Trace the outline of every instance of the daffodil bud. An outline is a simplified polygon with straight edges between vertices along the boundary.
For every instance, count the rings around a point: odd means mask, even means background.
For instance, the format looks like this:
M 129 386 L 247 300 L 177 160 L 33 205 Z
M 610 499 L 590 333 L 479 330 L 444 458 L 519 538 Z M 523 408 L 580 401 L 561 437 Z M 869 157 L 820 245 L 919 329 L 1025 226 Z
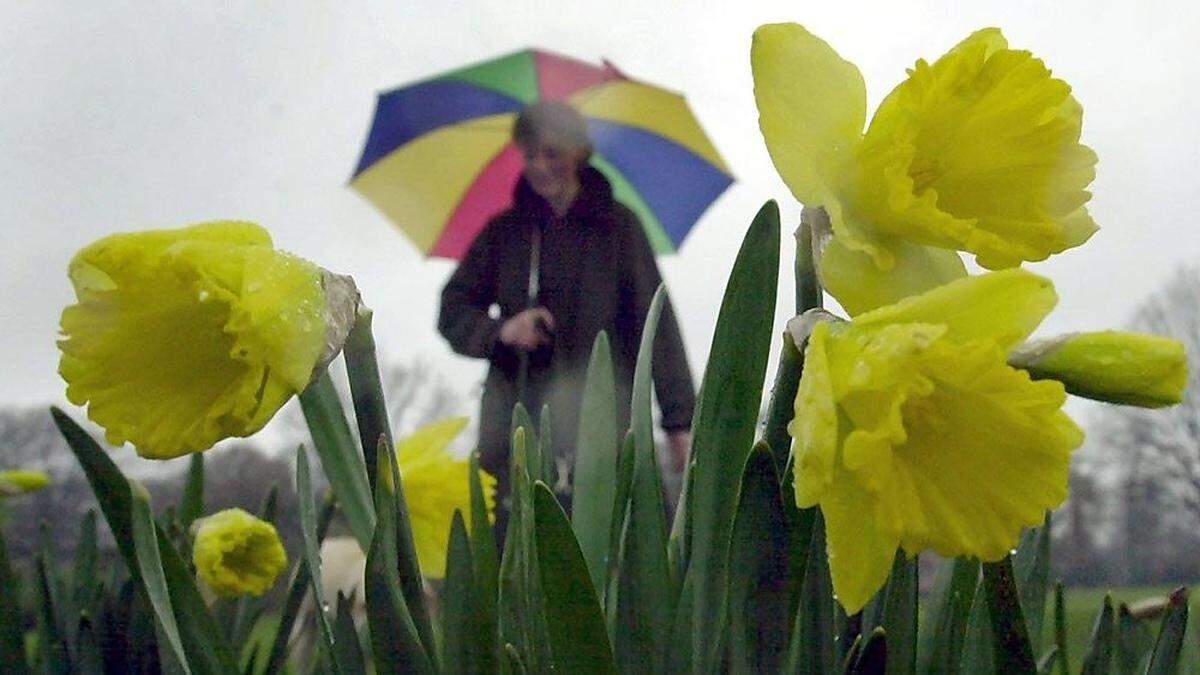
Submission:
M 247 594 L 261 595 L 271 588 L 279 575 L 287 567 L 287 556 L 275 527 L 237 507 L 219 512 L 194 522 L 193 560 L 198 576 L 217 596 L 228 597 Z
M 0 497 L 9 497 L 39 490 L 50 484 L 49 476 L 43 471 L 15 469 L 0 471 Z
M 1179 341 L 1161 336 L 1115 331 L 1101 331 L 1069 334 L 1049 339 L 1032 341 L 1017 348 L 1010 354 L 1009 363 L 1030 373 L 1033 378 L 1059 380 L 1071 394 L 1101 401 L 1145 407 L 1159 407 L 1177 404 L 1182 399 L 1187 377 L 1187 363 L 1185 349 Z
M 59 372 L 67 383 L 67 398 L 77 405 L 88 404 L 88 416 L 103 427 L 110 443 L 131 442 L 143 458 L 166 459 L 207 449 L 224 438 L 249 435 L 262 428 L 285 402 L 308 385 L 338 353 L 358 310 L 358 294 L 351 279 L 334 275 L 305 260 L 275 249 L 267 230 L 247 222 L 210 222 L 183 228 L 111 235 L 84 248 L 73 259 L 68 270 L 78 301 L 62 311 Z

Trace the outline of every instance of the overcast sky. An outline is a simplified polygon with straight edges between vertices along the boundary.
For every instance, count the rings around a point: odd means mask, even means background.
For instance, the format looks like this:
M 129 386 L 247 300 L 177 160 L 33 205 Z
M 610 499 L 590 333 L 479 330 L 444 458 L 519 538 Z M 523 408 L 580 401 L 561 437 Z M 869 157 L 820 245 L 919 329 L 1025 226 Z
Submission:
M 278 246 L 355 277 L 376 314 L 377 339 L 387 359 L 423 359 L 442 364 L 456 385 L 466 392 L 482 375 L 481 364 L 454 357 L 434 329 L 438 291 L 453 267 L 450 262 L 423 259 L 404 237 L 345 184 L 360 154 L 377 91 L 521 47 L 539 46 L 587 59 L 608 58 L 632 76 L 683 91 L 739 180 L 700 220 L 678 255 L 660 262 L 677 307 L 695 373 L 703 367 L 724 283 L 745 227 L 764 199 L 779 198 L 789 232 L 800 211 L 775 174 L 758 132 L 748 59 L 751 31 L 761 23 L 786 19 L 802 22 L 864 71 L 872 108 L 920 56 L 931 60 L 978 27 L 1001 26 L 1013 47 L 1029 48 L 1072 85 L 1085 110 L 1083 138 L 1101 157 L 1091 209 L 1102 228 L 1088 245 L 1032 268 L 1055 279 L 1062 301 L 1042 333 L 1116 326 L 1180 264 L 1197 261 L 1200 248 L 1198 165 L 1200 161 L 1200 64 L 1195 47 L 1200 15 L 1195 2 L 995 2 L 777 3 L 723 10 L 699 9 L 702 3 L 614 2 L 123 3 L 8 2 L 0 5 L 0 274 L 7 297 L 0 307 L 0 405 L 33 405 L 62 399 L 55 343 L 59 313 L 74 298 L 64 270 L 76 249 L 112 231 L 165 227 L 218 218 L 254 219 L 271 229 Z M 791 300 L 781 293 L 780 329 Z

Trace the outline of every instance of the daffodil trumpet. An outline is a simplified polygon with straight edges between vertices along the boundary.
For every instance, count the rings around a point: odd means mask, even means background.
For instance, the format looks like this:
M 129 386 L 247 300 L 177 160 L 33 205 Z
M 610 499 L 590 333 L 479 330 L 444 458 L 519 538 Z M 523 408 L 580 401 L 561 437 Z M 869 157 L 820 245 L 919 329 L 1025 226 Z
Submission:
M 239 508 L 223 510 L 193 523 L 193 561 L 198 576 L 217 596 L 261 595 L 270 589 L 287 565 L 287 556 L 277 532 L 273 525 L 254 516 Z
M 305 260 L 275 249 L 267 231 L 252 222 L 218 221 L 176 229 L 117 234 L 99 240 L 81 250 L 70 263 L 69 274 L 78 300 L 62 313 L 59 372 L 68 385 L 67 396 L 74 404 L 88 406 L 88 416 L 104 428 L 110 444 L 132 443 L 143 458 L 166 459 L 205 450 L 224 438 L 249 435 L 261 429 L 287 400 L 304 389 L 338 352 L 358 311 L 358 294 L 351 279 L 330 273 Z

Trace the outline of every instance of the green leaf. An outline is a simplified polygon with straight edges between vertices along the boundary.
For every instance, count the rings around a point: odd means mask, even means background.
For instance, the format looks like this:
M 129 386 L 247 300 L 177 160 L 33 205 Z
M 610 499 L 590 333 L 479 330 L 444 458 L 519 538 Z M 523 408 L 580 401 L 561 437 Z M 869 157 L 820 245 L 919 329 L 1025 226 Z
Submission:
M 995 648 L 996 667 L 999 671 L 1007 673 L 1032 673 L 1036 671 L 1036 665 L 1023 616 L 1011 558 L 1007 556 L 999 561 L 982 563 L 983 581 L 987 599 Z
M 918 608 L 918 563 L 916 558 L 908 559 L 902 550 L 898 550 L 894 561 L 893 568 L 882 595 L 883 608 L 881 625 L 888 637 L 886 655 L 888 673 L 898 675 L 916 672 Z
M 548 631 L 555 670 L 567 673 L 615 673 L 602 610 L 581 551 L 565 514 L 554 495 L 544 483 L 534 485 L 534 507 L 538 568 L 540 572 Z
M 1154 647 L 1149 665 L 1146 671 L 1147 675 L 1165 675 L 1177 671 L 1187 629 L 1188 613 L 1187 592 L 1185 588 L 1178 588 L 1171 594 L 1166 615 L 1163 619 Z
M 52 418 L 80 463 L 112 533 L 117 546 L 131 575 L 140 583 L 138 572 L 138 560 L 135 552 L 130 519 L 131 509 L 129 484 L 114 463 L 90 436 L 59 408 L 51 407 Z
M 365 581 L 367 614 L 376 669 L 380 673 L 433 673 L 437 670 L 423 643 L 401 588 L 396 537 L 398 530 L 396 520 L 399 515 L 397 487 L 399 480 L 390 452 L 377 452 L 378 461 L 375 508 L 378 520 L 366 561 Z
M 415 544 L 411 521 L 403 489 L 403 482 L 396 462 L 393 448 L 383 448 L 384 439 L 381 439 L 377 457 L 386 457 L 393 479 L 392 485 L 394 489 L 386 498 L 395 512 L 394 523 L 396 531 L 394 539 L 399 586 L 408 612 L 416 629 L 425 653 L 435 668 L 437 660 L 437 649 L 430 612 L 426 605 L 424 581 Z M 380 469 L 385 468 L 381 458 Z
M 62 630 L 57 622 L 52 585 L 47 559 L 42 553 L 36 556 L 36 570 L 38 586 L 39 610 L 37 640 L 39 670 L 46 673 L 70 673 L 70 661 Z
M 28 672 L 24 650 L 24 637 L 21 627 L 22 610 L 19 600 L 20 594 L 18 581 L 12 571 L 2 530 L 0 530 L 0 589 L 4 589 L 0 594 L 0 672 L 19 674 Z
M 742 469 L 753 445 L 772 335 L 779 273 L 779 211 L 774 201 L 765 204 L 752 222 L 737 257 L 723 299 L 693 421 L 694 495 L 690 564 L 687 575 L 695 575 L 693 613 L 693 668 L 703 672 L 716 671 L 723 648 L 721 623 L 725 618 L 729 547 Z
M 321 580 L 319 546 L 316 535 L 316 509 L 313 497 L 311 479 L 307 453 L 302 445 L 297 448 L 296 486 L 303 544 L 302 549 L 304 560 L 309 571 L 310 589 L 313 595 L 318 626 L 325 646 L 325 653 L 331 657 L 328 666 L 336 673 L 341 673 L 337 660 L 332 658 L 336 651 L 333 629 L 329 621 L 329 605 L 325 597 Z
M 76 605 L 94 610 L 99 597 L 99 582 L 97 578 L 97 561 L 98 557 L 97 536 L 97 513 L 93 510 L 89 510 L 81 523 L 80 534 L 76 547 L 76 554 L 72 580 Z
M 610 346 L 606 331 L 601 331 L 596 337 L 591 354 L 583 392 L 575 457 L 572 508 L 572 525 L 586 562 L 596 593 L 603 596 L 606 583 L 616 480 L 618 448 L 615 383 Z
M 1059 651 L 1056 646 L 1052 645 L 1048 651 L 1039 660 L 1037 666 L 1037 673 L 1047 675 L 1055 670 L 1058 660 Z
M 885 672 L 892 673 L 888 668 L 890 647 L 890 642 L 886 636 L 886 629 L 877 626 L 861 643 L 856 653 L 852 653 L 848 661 L 849 665 L 848 672 L 857 675 L 872 675 Z
M 1147 628 L 1131 614 L 1128 605 L 1121 603 L 1117 609 L 1115 659 L 1117 672 L 1123 674 L 1144 672 L 1144 667 L 1154 643 L 1154 637 Z
M 499 566 L 495 535 L 490 520 L 481 480 L 478 453 L 473 451 L 470 458 L 470 472 L 469 483 L 471 498 L 471 559 L 475 585 L 473 593 L 475 601 L 473 612 L 477 627 L 474 642 L 480 672 L 495 672 L 498 668 L 496 639 L 498 634 L 497 615 L 498 582 Z
M 527 450 L 534 445 L 526 441 L 525 427 L 519 426 L 514 431 L 510 464 L 511 508 L 509 527 L 500 570 L 499 632 L 501 641 L 513 644 L 519 652 L 525 668 L 532 672 L 545 672 L 551 667 L 553 656 L 551 652 L 545 615 L 535 541 L 536 533 L 532 486 L 530 473 L 538 467 L 532 463 Z
M 1065 602 L 1063 584 L 1057 581 L 1054 590 L 1054 623 L 1055 645 L 1058 655 L 1057 661 L 1060 675 L 1068 675 L 1070 671 L 1068 658 L 1066 620 Z
M 610 536 L 606 590 L 603 597 L 609 624 L 610 637 L 614 636 L 617 593 L 617 586 L 620 558 L 620 549 L 625 530 L 625 523 L 629 508 L 629 496 L 632 484 L 635 454 L 633 433 L 627 432 L 619 449 L 612 519 L 612 529 Z
M 441 663 L 445 672 L 456 673 L 476 672 L 472 665 L 477 627 L 472 624 L 472 610 L 474 603 L 474 582 L 470 545 L 461 511 L 455 510 L 452 521 L 449 542 L 445 580 L 441 590 L 442 640 Z
M 980 578 L 973 597 L 963 641 L 962 657 L 960 673 L 991 672 L 994 668 L 993 643 L 986 589 L 982 578 Z
M 694 463 L 689 460 L 685 467 L 681 480 L 681 487 L 668 539 L 668 558 L 672 575 L 677 579 L 684 580 L 689 562 L 691 538 L 691 495 L 694 489 L 693 472 Z M 689 644 L 688 649 L 684 654 L 690 653 L 691 632 L 689 627 L 686 638 Z M 688 616 L 686 621 L 690 622 L 692 616 Z M 690 588 L 681 592 L 690 593 Z M 677 616 L 676 625 L 680 625 Z M 691 657 L 681 656 L 686 659 Z
M 1095 622 L 1090 642 L 1084 655 L 1081 670 L 1081 675 L 1105 675 L 1109 672 L 1115 641 L 1115 628 L 1111 596 L 1106 595 L 1104 602 Z
M 203 497 L 204 489 L 204 459 L 202 453 L 197 452 L 190 455 L 188 473 L 178 511 L 180 523 L 184 530 L 188 529 L 195 520 L 203 515 L 205 510 Z
M 548 404 L 544 404 L 539 418 L 540 430 L 538 435 L 539 447 L 539 454 L 541 462 L 540 480 L 547 483 L 547 485 L 554 486 L 558 484 L 558 477 L 556 453 L 553 443 L 551 420 L 551 412 Z
M 365 469 L 370 490 L 374 491 L 377 487 L 377 454 L 380 447 L 386 448 L 390 452 L 395 446 L 392 438 L 385 399 L 383 393 L 372 329 L 372 311 L 361 306 L 343 346 L 343 352 L 361 444 L 363 465 Z
M 307 567 L 302 556 L 295 566 L 287 595 L 280 613 L 280 618 L 265 666 L 261 671 L 267 675 L 274 675 L 281 672 L 288 655 L 288 644 L 294 623 L 304 599 L 308 592 L 309 578 Z M 335 511 L 335 502 L 327 500 L 318 519 L 317 530 L 318 545 L 323 541 Z
M 232 672 L 235 668 L 228 646 L 215 626 L 194 584 L 190 570 L 161 529 L 155 528 L 163 574 L 169 588 L 171 602 L 176 614 L 175 618 L 191 667 L 198 671 L 219 673 Z M 133 580 L 140 587 L 142 582 L 132 529 L 132 499 L 129 483 L 108 456 L 91 437 L 58 408 L 51 408 L 52 417 L 82 466 Z
M 352 532 L 364 550 L 369 547 L 375 527 L 375 516 L 367 473 L 345 417 L 339 398 L 327 371 L 322 374 L 299 395 L 302 410 L 323 470 Z
M 1039 653 L 1041 649 L 1041 639 L 1044 622 L 1046 596 L 1049 590 L 1051 554 L 1050 549 L 1051 515 L 1047 512 L 1042 526 L 1028 529 L 1022 534 L 1013 563 L 1019 593 L 1020 603 L 1033 653 Z
M 337 662 L 340 671 L 353 674 L 367 673 L 366 662 L 357 630 L 353 618 L 353 601 L 347 599 L 343 593 L 339 590 L 337 600 L 337 615 L 334 623 L 335 649 L 333 660 Z
M 749 457 L 743 474 L 731 548 L 731 567 L 738 572 L 731 575 L 729 591 L 729 659 L 731 671 L 740 672 L 780 672 L 786 655 L 792 623 L 789 608 L 792 580 L 787 570 L 789 549 L 788 525 L 775 464 L 770 450 L 765 443 L 759 442 Z
M 631 406 L 634 462 L 629 505 L 621 551 L 617 604 L 618 619 L 614 639 L 615 657 L 623 670 L 646 668 L 658 673 L 665 666 L 667 641 L 671 633 L 673 609 L 677 595 L 677 581 L 672 578 L 667 557 L 667 532 L 662 488 L 653 436 L 651 403 L 653 346 L 665 298 L 661 285 L 651 303 L 643 329 L 635 370 Z
M 944 562 L 937 578 L 935 587 L 929 596 L 932 606 L 930 610 L 930 629 L 923 634 L 920 644 L 917 672 L 932 672 L 957 673 L 962 654 L 964 637 L 973 597 L 980 573 L 980 564 L 976 558 L 957 558 Z
M 131 521 L 134 544 L 144 588 L 149 599 L 159 626 L 171 649 L 171 653 L 184 673 L 192 673 L 176 621 L 159 551 L 159 546 L 154 519 L 149 504 L 149 494 L 142 487 L 131 484 Z
M 517 648 L 512 643 L 505 643 L 504 648 L 504 653 L 508 667 L 510 673 L 514 675 L 524 675 L 527 671 L 523 661 Z
M 101 675 L 105 673 L 103 660 L 93 622 L 88 614 L 84 613 L 80 616 L 76 632 L 74 672 L 84 675 Z
M 529 469 L 530 480 L 534 480 L 542 465 L 541 454 L 541 448 L 538 436 L 539 430 L 523 402 L 517 401 L 510 422 L 510 437 L 514 435 L 518 429 L 524 429 L 527 462 Z
M 205 603 L 197 588 L 190 568 L 166 536 L 162 528 L 158 527 L 156 531 L 161 564 L 185 651 L 192 671 L 210 673 L 228 673 L 236 670 L 236 663 L 227 642 L 214 623 Z
M 785 673 L 832 673 L 837 666 L 833 620 L 835 612 L 827 552 L 823 517 L 815 506 L 810 511 L 814 514 L 803 582 L 799 594 L 799 603 L 795 616 Z

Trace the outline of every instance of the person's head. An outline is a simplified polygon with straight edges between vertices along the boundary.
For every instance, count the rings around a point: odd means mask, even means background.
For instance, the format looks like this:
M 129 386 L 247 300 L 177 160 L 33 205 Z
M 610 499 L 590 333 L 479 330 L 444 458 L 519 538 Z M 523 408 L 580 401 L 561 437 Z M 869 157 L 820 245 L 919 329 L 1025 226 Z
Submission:
M 518 115 L 513 128 L 513 140 L 525 158 L 525 177 L 535 192 L 552 203 L 577 190 L 580 169 L 586 164 L 592 150 L 585 119 L 568 104 L 552 101 L 541 101 L 529 105 Z

